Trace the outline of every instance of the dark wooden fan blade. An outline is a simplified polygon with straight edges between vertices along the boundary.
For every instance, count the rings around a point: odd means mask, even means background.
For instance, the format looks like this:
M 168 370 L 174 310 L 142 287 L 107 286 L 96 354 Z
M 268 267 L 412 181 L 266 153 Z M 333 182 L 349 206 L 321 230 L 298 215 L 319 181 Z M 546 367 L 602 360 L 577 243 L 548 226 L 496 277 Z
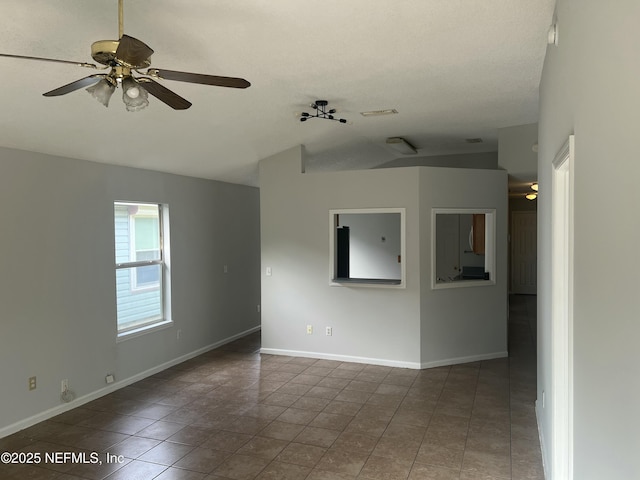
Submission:
M 91 75 L 87 77 L 80 79 L 58 88 L 43 94 L 44 96 L 48 97 L 64 95 L 80 89 L 86 87 L 90 86 L 96 83 L 107 76 L 106 74 L 98 74 L 96 75 Z
M 179 110 L 184 110 L 189 108 L 192 104 L 182 97 L 150 78 L 143 77 L 137 79 L 140 85 L 150 94 L 174 109 Z
M 155 51 L 141 41 L 125 34 L 120 38 L 118 47 L 115 54 L 115 57 L 118 62 L 126 66 L 139 68 L 149 65 L 149 63 L 145 63 Z
M 47 58 L 43 57 L 27 56 L 20 55 L 6 54 L 0 53 L 0 57 L 5 57 L 10 58 L 32 60 L 43 61 L 59 63 L 68 64 L 84 67 L 93 68 L 98 68 L 95 64 L 80 62 Z
M 151 69 L 147 72 L 150 74 L 156 75 L 160 78 L 168 80 L 179 81 L 199 84 L 237 88 L 248 88 L 251 84 L 246 80 L 241 78 L 217 76 L 160 69 Z

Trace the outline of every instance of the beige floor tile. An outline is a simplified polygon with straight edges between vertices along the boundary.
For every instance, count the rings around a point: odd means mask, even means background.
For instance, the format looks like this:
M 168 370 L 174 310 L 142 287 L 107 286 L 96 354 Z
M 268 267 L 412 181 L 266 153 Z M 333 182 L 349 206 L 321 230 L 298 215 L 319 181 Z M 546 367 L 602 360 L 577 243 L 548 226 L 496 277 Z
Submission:
M 335 441 L 332 446 L 337 449 L 362 454 L 370 454 L 374 449 L 379 441 L 380 437 L 372 437 L 364 434 L 343 432 Z
M 289 443 L 288 441 L 255 436 L 239 449 L 238 449 L 237 453 L 241 455 L 249 455 L 263 458 L 269 460 L 273 460 Z
M 505 477 L 509 478 L 511 475 L 511 460 L 509 454 L 501 454 L 491 453 L 466 449 L 464 453 L 463 460 L 462 471 L 497 477 Z
M 393 438 L 386 438 L 383 436 L 376 445 L 372 453 L 372 455 L 389 459 L 395 459 L 412 462 L 416 458 L 420 445 L 420 441 L 405 440 L 401 440 Z
M 305 427 L 302 425 L 284 422 L 274 421 L 259 432 L 259 435 L 263 437 L 272 438 L 282 440 L 292 441 L 296 436 L 300 434 Z
M 357 403 L 345 402 L 337 400 L 331 400 L 326 406 L 323 410 L 325 413 L 329 413 L 354 416 L 362 409 L 362 405 Z
M 307 425 L 317 416 L 319 412 L 312 410 L 290 407 L 277 417 L 277 420 L 281 422 L 290 423 L 301 425 Z
M 252 480 L 271 462 L 262 458 L 236 454 L 230 457 L 214 470 L 214 474 L 221 477 L 236 480 Z
M 308 477 L 304 480 L 356 480 L 356 476 L 352 475 L 323 470 L 317 468 L 312 470 Z
M 379 457 L 371 455 L 367 460 L 360 473 L 358 478 L 373 480 L 403 480 L 407 479 L 414 461 L 408 461 L 401 459 L 394 459 Z
M 416 462 L 422 464 L 444 467 L 448 469 L 459 471 L 462 465 L 464 449 L 452 449 L 435 445 L 431 445 L 422 443 L 417 455 Z
M 459 469 L 452 469 L 440 466 L 428 465 L 415 462 L 412 468 L 408 480 L 458 480 L 460 477 Z
M 351 475 L 355 476 L 359 474 L 361 470 L 368 458 L 368 456 L 364 454 L 359 454 L 336 449 L 329 449 L 318 463 L 316 467 L 321 470 L 324 470 L 336 473 Z
M 346 427 L 354 418 L 351 416 L 336 414 L 321 412 L 309 423 L 309 426 L 330 429 L 334 430 L 343 431 Z
M 275 459 L 281 462 L 300 465 L 312 468 L 317 464 L 327 451 L 326 448 L 310 445 L 298 443 L 290 443 Z
M 333 444 L 340 434 L 339 431 L 313 427 L 305 427 L 303 431 L 294 439 L 296 442 L 319 446 L 327 448 Z
M 207 475 L 203 473 L 171 467 L 162 472 L 159 476 L 156 477 L 152 480 L 203 480 Z
M 257 480 L 298 480 L 306 478 L 311 470 L 309 467 L 298 465 L 278 462 L 274 461 L 263 470 L 257 478 Z

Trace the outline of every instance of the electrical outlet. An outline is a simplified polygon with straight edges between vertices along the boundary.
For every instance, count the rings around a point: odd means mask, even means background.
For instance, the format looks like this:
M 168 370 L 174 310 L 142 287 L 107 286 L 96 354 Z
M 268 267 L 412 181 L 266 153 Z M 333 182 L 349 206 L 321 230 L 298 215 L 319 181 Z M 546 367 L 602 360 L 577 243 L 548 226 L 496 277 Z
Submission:
M 260 313 L 261 311 L 261 307 L 258 303 L 257 308 L 257 312 Z
M 226 265 L 225 264 L 223 270 L 225 274 L 228 273 L 228 266 Z
M 36 376 L 31 376 L 33 377 L 29 377 L 28 382 L 28 386 L 29 390 L 35 390 L 37 386 Z
M 65 393 L 68 389 L 68 379 L 65 379 L 61 380 L 61 393 Z
M 332 336 L 332 327 L 328 326 L 327 325 L 325 332 L 327 337 L 328 336 Z
M 313 326 L 311 325 L 307 325 L 306 332 L 309 335 L 313 334 Z

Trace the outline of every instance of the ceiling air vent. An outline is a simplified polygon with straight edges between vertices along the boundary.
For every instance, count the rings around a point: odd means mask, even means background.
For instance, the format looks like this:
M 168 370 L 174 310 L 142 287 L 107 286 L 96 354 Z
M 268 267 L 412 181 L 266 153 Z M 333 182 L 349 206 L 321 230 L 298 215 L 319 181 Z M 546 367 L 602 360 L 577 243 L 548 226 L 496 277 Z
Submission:
M 386 109 L 382 110 L 377 110 L 364 112 L 360 112 L 362 116 L 368 117 L 371 116 L 380 116 L 387 115 L 398 114 L 398 111 L 395 109 Z
M 468 138 L 464 140 L 466 141 L 464 142 L 472 144 L 475 143 L 483 143 L 483 142 L 482 138 Z

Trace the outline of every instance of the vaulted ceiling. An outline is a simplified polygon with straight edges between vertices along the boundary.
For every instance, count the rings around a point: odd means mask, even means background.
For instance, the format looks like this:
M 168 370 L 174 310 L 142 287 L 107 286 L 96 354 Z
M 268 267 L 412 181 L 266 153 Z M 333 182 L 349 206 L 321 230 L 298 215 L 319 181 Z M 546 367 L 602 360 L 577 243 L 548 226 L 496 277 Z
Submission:
M 253 84 L 245 90 L 169 81 L 160 82 L 194 104 L 189 110 L 175 111 L 153 97 L 145 110 L 127 113 L 117 90 L 107 109 L 82 90 L 49 99 L 41 94 L 95 72 L 72 65 L 0 57 L 0 87 L 0 146 L 99 162 L 112 163 L 257 186 L 257 163 L 261 159 L 300 143 L 306 146 L 311 166 L 320 169 L 370 168 L 399 157 L 385 146 L 386 137 L 402 136 L 411 142 L 423 156 L 496 151 L 498 128 L 537 122 L 538 87 L 555 0 L 322 0 L 239 1 L 235 0 L 124 0 L 124 31 L 153 47 L 152 67 L 244 78 Z M 118 38 L 118 0 L 29 0 L 0 2 L 0 53 L 92 62 L 90 48 L 93 41 Z M 316 119 L 301 123 L 297 115 L 317 99 L 326 99 L 349 124 Z M 364 117 L 360 112 L 395 108 L 398 114 Z M 466 143 L 467 138 L 483 138 L 483 143 Z

